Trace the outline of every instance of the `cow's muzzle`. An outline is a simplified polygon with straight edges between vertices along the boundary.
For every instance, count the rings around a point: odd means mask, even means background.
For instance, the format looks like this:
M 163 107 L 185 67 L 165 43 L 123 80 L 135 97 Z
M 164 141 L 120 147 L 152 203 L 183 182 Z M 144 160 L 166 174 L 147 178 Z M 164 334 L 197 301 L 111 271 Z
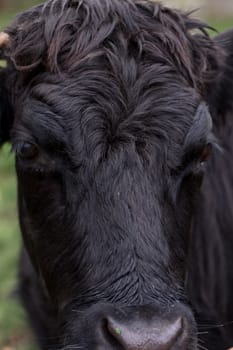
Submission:
M 81 349 L 94 350 L 191 350 L 196 349 L 196 326 L 191 312 L 188 307 L 179 304 L 170 306 L 163 309 L 152 306 L 138 306 L 122 307 L 118 308 L 107 305 L 99 305 L 92 308 L 87 312 L 81 313 L 82 317 L 79 321 L 76 318 L 76 326 L 72 324 L 72 329 L 75 330 L 71 338 L 70 344 L 74 344 L 79 339 Z

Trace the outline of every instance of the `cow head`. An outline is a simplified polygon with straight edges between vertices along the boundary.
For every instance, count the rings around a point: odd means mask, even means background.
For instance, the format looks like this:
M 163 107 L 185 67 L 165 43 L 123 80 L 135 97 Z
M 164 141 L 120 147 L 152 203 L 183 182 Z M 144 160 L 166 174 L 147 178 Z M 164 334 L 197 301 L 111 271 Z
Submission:
M 229 78 L 231 71 L 233 33 L 229 32 L 212 40 L 206 34 L 204 25 L 177 11 L 167 9 L 156 3 L 126 0 L 66 1 L 56 0 L 21 14 L 7 30 L 4 52 L 10 66 L 1 72 L 1 90 L 9 85 L 1 103 L 0 125 L 1 142 L 9 139 L 15 152 L 18 182 L 20 222 L 25 245 L 37 274 L 42 280 L 63 325 L 64 346 L 86 349 L 196 349 L 196 328 L 185 290 L 189 241 L 192 214 L 201 185 L 207 159 L 211 149 L 231 107 L 232 82 Z M 15 77 L 7 85 L 8 74 Z

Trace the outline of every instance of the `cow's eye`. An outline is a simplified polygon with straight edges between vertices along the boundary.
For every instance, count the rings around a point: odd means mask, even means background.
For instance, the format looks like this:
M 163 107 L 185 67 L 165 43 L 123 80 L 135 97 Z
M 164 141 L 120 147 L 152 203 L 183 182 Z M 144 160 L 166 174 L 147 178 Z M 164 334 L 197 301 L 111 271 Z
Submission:
M 17 147 L 17 154 L 20 158 L 25 159 L 34 159 L 38 154 L 38 150 L 37 146 L 32 143 L 28 142 L 23 142 L 22 144 Z
M 200 157 L 200 163 L 205 163 L 209 157 L 211 153 L 212 147 L 210 143 L 209 143 L 207 144 L 206 144 L 204 148 L 202 150 Z
M 206 144 L 199 154 L 198 159 L 198 161 L 192 171 L 193 175 L 198 176 L 203 176 L 206 166 L 207 161 L 211 154 L 212 149 L 212 145 L 210 144 Z

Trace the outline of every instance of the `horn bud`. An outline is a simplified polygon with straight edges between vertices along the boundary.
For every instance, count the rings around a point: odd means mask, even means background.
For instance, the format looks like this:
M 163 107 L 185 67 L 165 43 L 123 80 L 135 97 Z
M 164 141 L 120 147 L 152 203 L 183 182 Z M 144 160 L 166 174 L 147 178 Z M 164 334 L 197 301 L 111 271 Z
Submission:
M 10 37 L 7 33 L 3 32 L 0 32 L 0 48 L 5 46 L 9 45 L 10 41 Z

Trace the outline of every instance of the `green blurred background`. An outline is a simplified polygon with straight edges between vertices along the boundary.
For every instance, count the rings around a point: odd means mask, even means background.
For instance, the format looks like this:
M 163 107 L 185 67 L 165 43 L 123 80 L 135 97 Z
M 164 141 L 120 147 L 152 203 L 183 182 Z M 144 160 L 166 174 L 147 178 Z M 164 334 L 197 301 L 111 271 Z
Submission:
M 20 305 L 14 292 L 17 280 L 17 263 L 21 240 L 17 220 L 16 197 L 16 182 L 14 170 L 14 158 L 10 151 L 10 145 L 5 145 L 0 151 L 0 350 L 36 350 L 33 340 L 28 327 L 26 317 Z M 204 18 L 219 31 L 233 27 L 233 0 L 196 0 L 176 0 L 165 0 L 164 2 L 172 6 L 190 9 L 200 8 L 196 15 Z M 33 0 L 0 0 L 0 27 L 1 29 L 9 23 L 16 13 L 40 2 Z

